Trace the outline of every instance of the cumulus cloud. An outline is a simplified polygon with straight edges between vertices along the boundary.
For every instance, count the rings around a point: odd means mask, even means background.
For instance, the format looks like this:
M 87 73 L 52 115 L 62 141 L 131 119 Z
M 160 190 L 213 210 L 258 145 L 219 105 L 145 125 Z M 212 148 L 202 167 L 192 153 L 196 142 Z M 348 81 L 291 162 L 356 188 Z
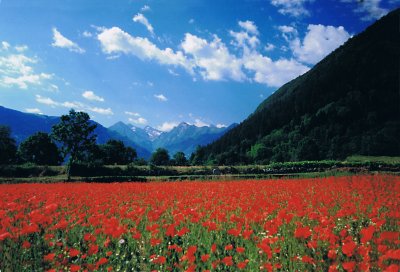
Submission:
M 259 40 L 257 36 L 255 35 L 249 34 L 249 32 L 245 31 L 236 32 L 231 30 L 229 33 L 233 37 L 235 41 L 234 41 L 230 43 L 239 48 L 250 47 L 250 48 L 254 48 L 259 44 Z
M 341 26 L 337 27 L 332 26 L 316 25 L 311 25 L 308 26 L 306 34 L 302 42 L 298 37 L 290 41 L 290 46 L 292 50 L 295 57 L 302 62 L 310 64 L 314 64 L 318 62 L 335 49 L 341 45 L 352 36 Z
M 36 95 L 36 101 L 39 103 L 49 106 L 54 107 L 52 108 L 57 107 L 74 108 L 75 110 L 82 111 L 88 111 L 93 112 L 104 115 L 113 115 L 113 111 L 109 108 L 91 107 L 83 103 L 75 101 L 71 102 L 72 101 L 59 102 L 52 99 L 48 97 L 44 97 L 40 95 Z
M 238 22 L 239 31 L 230 30 L 231 44 L 235 47 L 234 51 L 230 50 L 226 44 L 216 35 L 212 35 L 209 40 L 187 32 L 179 46 L 180 50 L 175 51 L 169 48 L 161 49 L 144 37 L 134 37 L 117 27 L 99 29 L 98 39 L 105 54 L 126 54 L 136 56 L 142 60 L 152 60 L 160 64 L 185 68 L 193 77 L 195 81 L 198 74 L 205 80 L 222 81 L 231 80 L 240 82 L 245 81 L 252 81 L 273 87 L 277 87 L 309 70 L 308 66 L 300 62 L 301 41 L 294 57 L 274 60 L 259 51 L 259 49 L 267 52 L 276 48 L 272 43 L 260 48 L 259 32 L 255 23 L 249 20 Z M 293 43 L 298 36 L 297 30 L 292 26 L 280 26 L 280 30 L 289 44 Z M 174 75 L 175 71 L 168 68 L 169 73 Z M 156 97 L 162 101 L 162 98 Z
M 133 21 L 144 25 L 149 32 L 153 35 L 154 35 L 154 30 L 153 26 L 149 23 L 148 19 L 141 13 L 137 13 L 132 19 Z
M 175 127 L 178 126 L 179 123 L 177 122 L 165 122 L 161 125 L 157 126 L 157 129 L 161 131 L 166 132 L 171 130 Z
M 167 97 L 166 97 L 162 94 L 155 94 L 154 97 L 160 101 L 163 101 L 164 102 L 168 100 Z
M 144 125 L 148 123 L 147 119 L 146 119 L 142 117 L 137 117 L 139 118 L 128 118 L 128 121 L 132 123 L 140 125 Z
M 225 128 L 228 126 L 224 124 L 217 124 L 216 127 L 219 128 Z
M 56 28 L 52 28 L 53 34 L 53 42 L 51 45 L 54 47 L 58 47 L 67 49 L 72 52 L 80 53 L 81 54 L 85 52 L 85 50 L 80 47 L 78 47 L 80 46 L 62 35 Z
M 254 73 L 253 80 L 258 83 L 265 84 L 272 87 L 279 87 L 285 83 L 302 74 L 308 71 L 309 67 L 306 66 L 293 59 L 280 59 L 274 62 L 271 58 L 262 55 L 256 52 L 252 52 L 244 58 L 244 67 L 250 71 Z
M 278 12 L 285 15 L 289 15 L 295 17 L 305 16 L 309 16 L 310 12 L 305 8 L 305 4 L 308 2 L 309 3 L 315 1 L 313 0 L 271 0 L 271 4 L 276 7 L 278 8 Z
M 362 1 L 356 0 L 341 0 L 341 2 L 348 3 L 354 3 L 356 4 L 354 10 L 354 12 L 359 14 L 361 15 L 360 19 L 363 21 L 372 21 L 380 18 L 385 15 L 389 12 L 389 10 L 381 7 L 380 5 L 382 1 L 383 0 L 366 0 Z
M 101 97 L 96 95 L 95 94 L 93 91 L 87 90 L 82 93 L 82 97 L 83 97 L 88 100 L 93 101 L 95 101 L 104 102 L 104 98 Z
M 251 21 L 247 20 L 248 21 L 239 21 L 238 23 L 240 27 L 246 30 L 246 32 L 256 35 L 260 34 L 259 33 L 257 27 L 254 23 L 255 22 Z
M 241 69 L 241 62 L 236 56 L 230 53 L 227 47 L 218 36 L 214 35 L 213 40 L 210 42 L 195 35 L 188 33 L 187 32 L 181 46 L 186 54 L 191 56 L 195 65 L 200 71 L 201 76 L 206 80 L 223 80 L 230 79 L 236 81 L 242 81 L 247 78 Z
M 33 65 L 39 61 L 35 58 L 29 57 L 21 53 L 14 53 L 10 51 L 8 55 L 0 56 L 0 85 L 6 87 L 11 87 L 15 86 L 20 89 L 26 89 L 30 86 L 35 85 L 41 85 L 47 80 L 52 78 L 52 74 L 42 73 L 35 73 Z
M 107 54 L 124 54 L 133 55 L 142 60 L 152 60 L 164 65 L 180 66 L 191 72 L 192 70 L 192 66 L 188 61 L 181 51 L 174 52 L 171 48 L 161 49 L 147 39 L 142 37 L 134 37 L 117 27 L 108 28 L 103 28 L 97 37 L 101 44 L 103 52 Z
M 38 114 L 42 114 L 41 110 L 37 108 L 27 108 L 26 107 L 25 112 L 30 113 Z

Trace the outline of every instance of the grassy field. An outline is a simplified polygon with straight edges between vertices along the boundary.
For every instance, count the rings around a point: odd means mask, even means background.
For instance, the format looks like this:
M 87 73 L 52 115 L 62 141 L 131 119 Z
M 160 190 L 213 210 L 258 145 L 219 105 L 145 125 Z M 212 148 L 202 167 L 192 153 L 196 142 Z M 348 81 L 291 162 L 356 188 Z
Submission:
M 400 157 L 380 157 L 352 156 L 343 161 L 309 161 L 291 162 L 273 163 L 266 165 L 246 165 L 224 166 L 149 166 L 125 165 L 89 166 L 78 165 L 73 168 L 72 181 L 98 182 L 149 181 L 169 181 L 192 180 L 226 180 L 249 179 L 282 178 L 290 178 L 339 176 L 357 173 L 389 173 L 396 174 L 400 173 Z M 65 166 L 39 166 L 31 164 L 26 164 L 22 165 L 6 165 L 0 166 L 0 183 L 52 183 L 66 180 L 66 171 Z
M 350 156 L 345 159 L 345 161 L 350 162 L 359 162 L 363 163 L 368 162 L 381 162 L 387 164 L 400 164 L 400 157 L 396 157 L 380 156 L 369 156 L 353 155 L 355 156 Z

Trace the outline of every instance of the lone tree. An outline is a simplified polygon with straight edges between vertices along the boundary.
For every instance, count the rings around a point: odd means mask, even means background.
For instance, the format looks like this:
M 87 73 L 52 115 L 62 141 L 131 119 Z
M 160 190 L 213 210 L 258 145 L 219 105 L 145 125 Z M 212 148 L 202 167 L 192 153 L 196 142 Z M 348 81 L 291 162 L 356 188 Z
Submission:
M 67 179 L 69 182 L 71 175 L 71 168 L 74 163 L 85 156 L 95 144 L 97 136 L 93 132 L 97 126 L 90 122 L 90 118 L 88 114 L 84 112 L 77 112 L 73 109 L 71 109 L 68 115 L 61 115 L 60 122 L 52 127 L 52 136 L 54 139 L 62 144 L 62 152 L 64 156 L 70 155 L 67 165 Z
M 151 164 L 159 166 L 162 165 L 168 165 L 170 160 L 170 158 L 167 150 L 163 148 L 158 148 L 152 155 L 150 161 Z
M 0 164 L 9 164 L 14 162 L 15 161 L 17 148 L 15 142 L 15 141 L 11 136 L 11 132 L 9 127 L 0 125 Z
M 58 165 L 62 162 L 62 158 L 60 152 L 55 144 L 47 133 L 41 132 L 37 132 L 37 133 L 29 137 L 23 142 L 19 145 L 18 155 L 21 160 L 25 162 L 31 162 L 40 165 Z

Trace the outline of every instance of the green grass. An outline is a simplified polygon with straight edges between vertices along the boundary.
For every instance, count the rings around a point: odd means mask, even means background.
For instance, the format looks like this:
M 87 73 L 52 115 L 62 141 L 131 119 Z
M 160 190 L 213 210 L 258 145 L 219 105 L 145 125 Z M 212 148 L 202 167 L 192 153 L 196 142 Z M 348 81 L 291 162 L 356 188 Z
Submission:
M 400 157 L 379 156 L 366 156 L 358 155 L 354 155 L 346 158 L 345 161 L 350 162 L 360 162 L 364 163 L 371 162 L 381 162 L 387 164 L 400 164 Z

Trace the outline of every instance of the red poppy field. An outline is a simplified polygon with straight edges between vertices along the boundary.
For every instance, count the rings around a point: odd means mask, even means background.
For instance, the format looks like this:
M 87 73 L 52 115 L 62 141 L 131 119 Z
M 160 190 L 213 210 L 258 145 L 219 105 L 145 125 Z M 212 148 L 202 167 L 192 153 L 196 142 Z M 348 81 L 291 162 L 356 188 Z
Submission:
M 400 271 L 400 177 L 387 175 L 369 175 L 307 179 L 265 180 L 218 182 L 113 183 L 109 184 L 95 184 L 77 183 L 0 185 L 0 271 L 7 271 L 177 271 L 334 271 Z

